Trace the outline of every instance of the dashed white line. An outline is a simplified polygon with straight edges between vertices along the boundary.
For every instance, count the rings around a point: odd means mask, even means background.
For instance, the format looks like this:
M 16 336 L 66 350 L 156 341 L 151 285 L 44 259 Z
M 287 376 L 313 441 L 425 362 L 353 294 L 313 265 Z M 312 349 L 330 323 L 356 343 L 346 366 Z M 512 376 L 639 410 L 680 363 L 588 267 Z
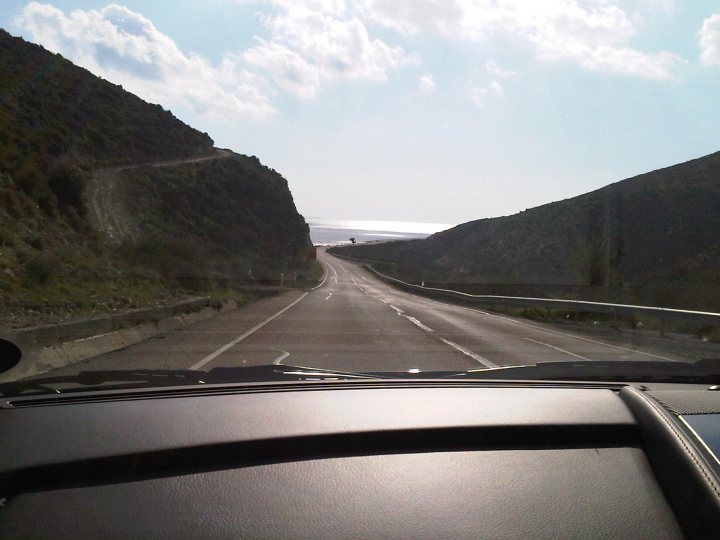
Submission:
M 496 368 L 500 366 L 483 357 L 465 348 L 460 345 L 450 341 L 443 338 L 440 338 L 443 342 L 457 350 L 463 354 L 473 359 L 482 365 L 489 368 Z
M 676 359 L 671 358 L 636 349 L 629 348 L 563 332 L 542 327 L 501 315 L 491 313 L 478 309 L 466 307 L 430 299 L 426 297 L 409 293 L 404 293 L 417 299 L 422 302 L 428 302 L 441 305 L 450 308 L 458 309 L 501 319 L 511 323 L 524 326 L 538 330 L 592 343 L 598 345 L 637 354 L 669 361 L 675 361 Z M 560 349 L 562 352 L 588 360 L 579 355 Z M 382 285 L 393 291 L 396 294 L 402 294 L 383 283 Z M 365 275 L 360 275 L 361 279 L 368 281 L 373 281 L 367 279 Z M 541 342 L 537 342 L 540 344 L 552 347 L 554 346 Z M 483 359 L 483 361 L 492 364 L 489 360 Z M 363 292 L 368 293 L 363 288 Z M 476 354 L 469 351 L 472 354 Z
M 391 308 L 396 311 L 398 315 L 400 315 L 404 313 L 401 309 L 391 304 L 388 304 L 390 308 Z
M 333 293 L 331 293 L 333 292 L 329 293 L 327 297 L 326 296 L 325 300 L 329 300 L 332 297 Z
M 433 330 L 425 325 L 414 317 L 405 315 L 400 315 L 405 318 L 423 330 L 427 332 L 433 332 Z
M 419 300 L 442 305 L 448 307 L 463 310 L 504 320 L 514 324 L 520 325 L 546 332 L 560 335 L 604 346 L 642 355 L 669 361 L 678 361 L 675 359 L 639 350 L 612 344 L 592 339 L 545 328 L 514 319 L 501 315 L 491 313 L 476 309 L 434 300 L 418 295 L 405 293 Z
M 550 348 L 566 354 L 572 356 L 588 361 L 592 361 L 592 359 L 573 353 L 559 347 L 529 338 L 525 337 L 524 340 L 532 342 Z
M 351 278 L 351 280 L 355 286 L 357 286 L 363 293 L 368 294 L 369 294 L 365 288 L 356 282 L 354 278 Z
M 196 370 L 199 369 L 249 336 L 273 320 L 278 317 L 298 303 L 310 293 L 304 292 L 300 297 L 284 308 L 279 311 L 228 343 L 224 345 L 189 368 L 192 370 Z

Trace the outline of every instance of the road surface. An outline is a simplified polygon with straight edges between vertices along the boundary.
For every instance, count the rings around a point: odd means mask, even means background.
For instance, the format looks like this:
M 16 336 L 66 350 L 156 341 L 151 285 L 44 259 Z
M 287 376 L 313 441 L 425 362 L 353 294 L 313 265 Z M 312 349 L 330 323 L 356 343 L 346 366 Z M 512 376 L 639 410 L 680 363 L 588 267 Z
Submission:
M 217 317 L 139 344 L 47 373 L 52 375 L 69 374 L 84 370 L 125 369 L 211 369 L 215 367 L 284 364 L 348 371 L 459 370 L 526 364 L 544 361 L 599 360 L 655 360 L 672 359 L 654 353 L 602 342 L 598 339 L 545 325 L 438 302 L 394 289 L 378 280 L 358 265 L 331 256 L 319 248 L 318 256 L 325 269 L 324 281 L 318 286 L 306 291 L 292 291 L 245 306 Z

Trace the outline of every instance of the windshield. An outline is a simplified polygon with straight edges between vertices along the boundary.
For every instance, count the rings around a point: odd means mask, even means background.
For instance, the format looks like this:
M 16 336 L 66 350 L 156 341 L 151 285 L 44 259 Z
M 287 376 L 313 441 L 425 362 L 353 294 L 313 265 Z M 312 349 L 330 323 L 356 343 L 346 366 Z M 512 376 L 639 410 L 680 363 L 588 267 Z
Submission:
M 57 392 L 72 387 L 136 387 L 269 381 L 364 381 L 370 378 L 544 378 L 578 380 L 714 380 L 720 373 L 720 141 L 718 86 L 720 82 L 720 8 L 716 3 L 667 0 L 424 1 L 370 0 L 245 0 L 217 2 L 3 1 L 0 13 L 0 393 Z

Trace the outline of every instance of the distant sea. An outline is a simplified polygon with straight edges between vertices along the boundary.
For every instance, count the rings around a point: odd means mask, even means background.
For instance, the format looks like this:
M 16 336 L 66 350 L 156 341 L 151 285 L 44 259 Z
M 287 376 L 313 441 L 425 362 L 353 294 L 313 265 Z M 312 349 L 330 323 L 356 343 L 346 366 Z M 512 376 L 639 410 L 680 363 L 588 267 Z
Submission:
M 425 238 L 437 232 L 453 227 L 454 225 L 447 224 L 389 221 L 351 220 L 341 220 L 314 218 L 306 218 L 310 228 L 310 235 L 314 245 L 350 243 L 350 238 L 355 238 L 357 242 L 387 241 L 396 240 L 419 239 Z

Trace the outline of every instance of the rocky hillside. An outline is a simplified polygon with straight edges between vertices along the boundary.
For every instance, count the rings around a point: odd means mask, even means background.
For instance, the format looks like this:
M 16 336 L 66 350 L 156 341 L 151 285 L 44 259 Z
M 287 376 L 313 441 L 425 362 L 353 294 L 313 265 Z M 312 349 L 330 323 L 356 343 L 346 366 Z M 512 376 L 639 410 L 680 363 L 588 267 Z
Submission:
M 394 263 L 399 274 L 438 282 L 545 286 L 548 291 L 551 285 L 593 287 L 606 292 L 604 297 L 712 309 L 720 307 L 718 252 L 720 248 L 720 152 L 708 156 L 625 180 L 577 197 L 527 210 L 511 216 L 473 221 L 434 235 L 425 240 L 353 247 L 354 256 Z
M 281 270 L 289 270 L 298 258 L 303 256 L 311 245 L 307 225 L 296 209 L 286 180 L 275 171 L 262 165 L 257 158 L 229 153 L 226 157 L 168 167 L 143 167 L 124 170 L 119 184 L 122 188 L 117 201 L 131 226 L 122 240 L 122 248 L 133 253 L 132 259 L 146 267 L 161 268 L 164 274 L 184 278 L 210 276 L 277 280 Z
M 310 243 L 307 225 L 297 211 L 285 179 L 253 158 L 214 149 L 212 138 L 179 121 L 168 111 L 146 102 L 60 57 L 0 29 L 0 327 L 33 324 L 67 316 L 81 316 L 141 306 L 200 291 L 187 289 L 188 283 L 181 280 L 187 273 L 204 278 L 203 286 L 212 287 L 212 278 L 235 279 L 302 270 L 306 263 L 303 258 Z M 136 234 L 115 236 L 103 224 L 117 222 Z

